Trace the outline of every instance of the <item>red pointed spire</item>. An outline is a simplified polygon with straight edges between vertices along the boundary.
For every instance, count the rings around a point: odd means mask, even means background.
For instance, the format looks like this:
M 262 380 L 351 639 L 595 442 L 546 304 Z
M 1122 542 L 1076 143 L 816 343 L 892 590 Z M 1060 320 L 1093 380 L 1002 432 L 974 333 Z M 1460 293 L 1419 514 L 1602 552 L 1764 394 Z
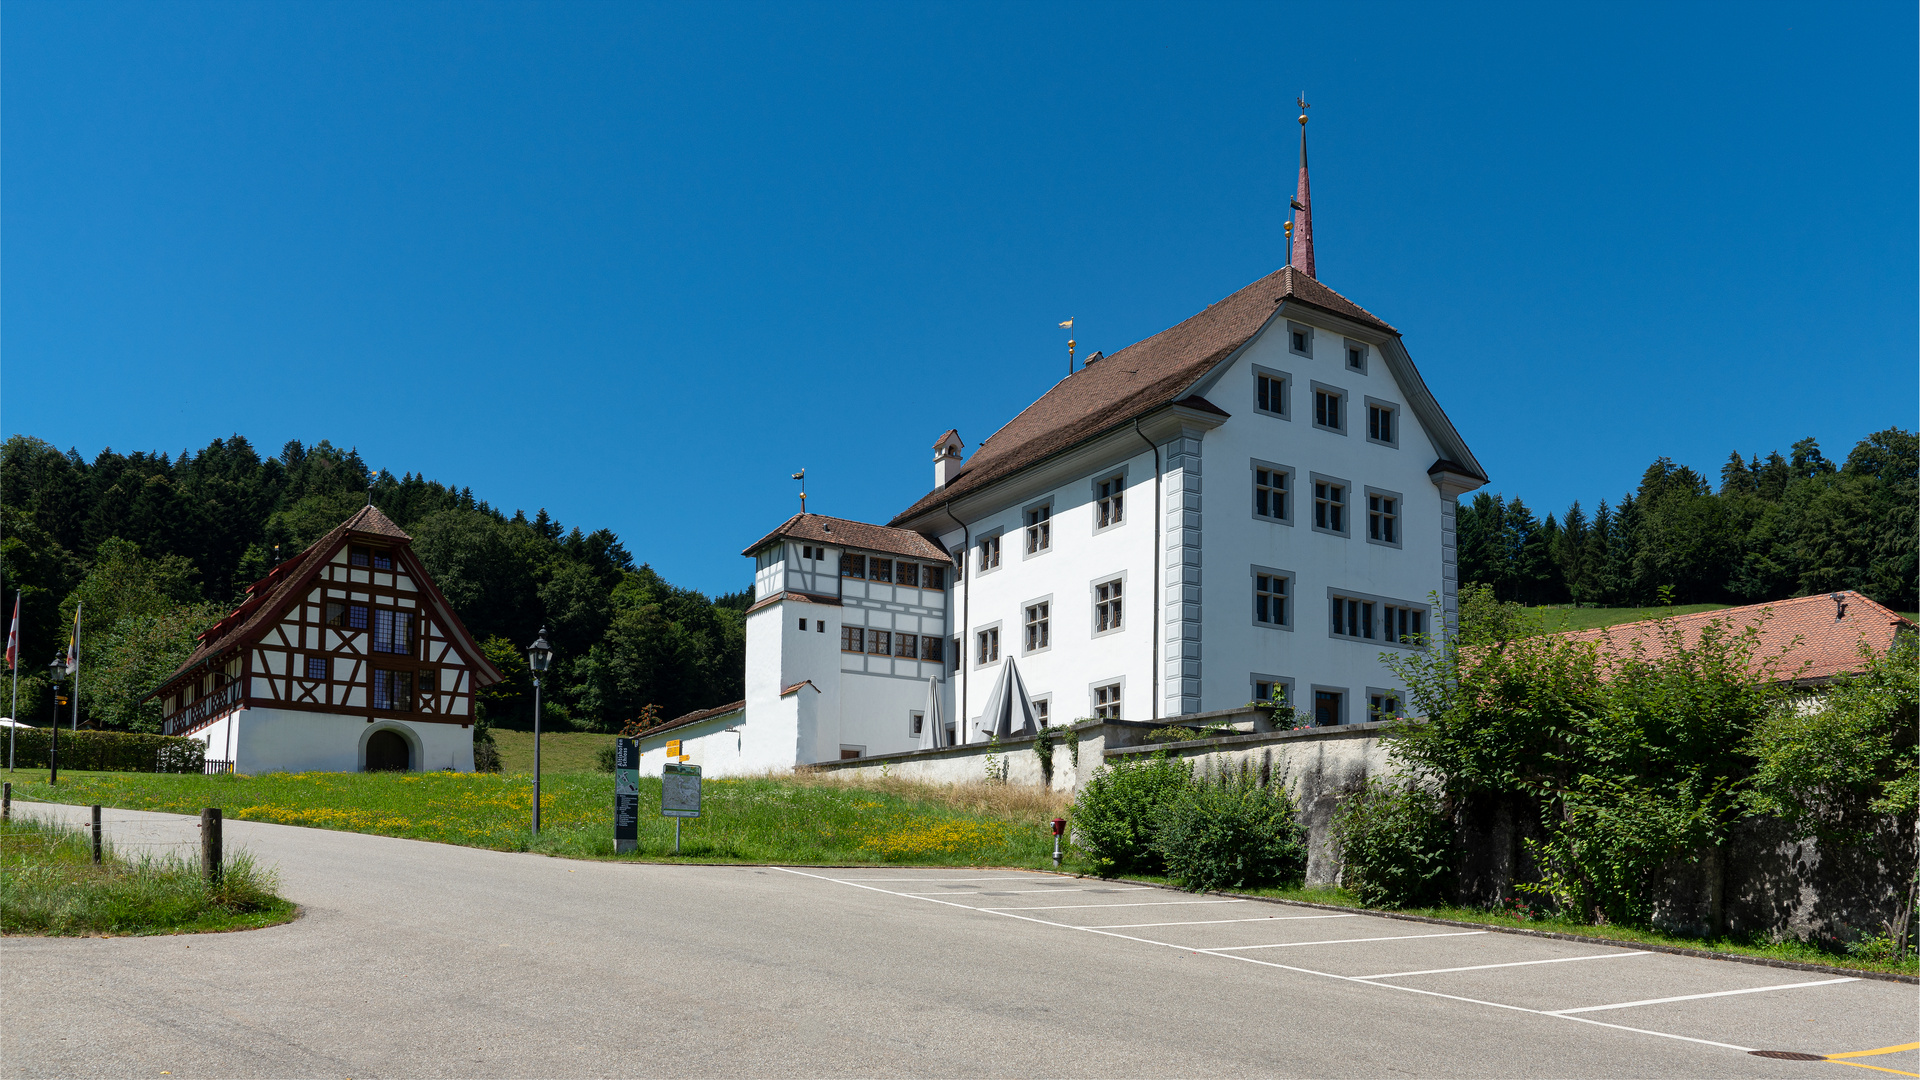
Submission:
M 1306 136 L 1305 129 L 1308 119 L 1305 111 L 1310 107 L 1302 95 L 1296 102 L 1302 110 L 1299 120 L 1301 127 L 1300 160 L 1297 192 L 1291 206 L 1297 213 L 1293 230 L 1289 265 L 1311 277 L 1316 277 L 1314 259 Z

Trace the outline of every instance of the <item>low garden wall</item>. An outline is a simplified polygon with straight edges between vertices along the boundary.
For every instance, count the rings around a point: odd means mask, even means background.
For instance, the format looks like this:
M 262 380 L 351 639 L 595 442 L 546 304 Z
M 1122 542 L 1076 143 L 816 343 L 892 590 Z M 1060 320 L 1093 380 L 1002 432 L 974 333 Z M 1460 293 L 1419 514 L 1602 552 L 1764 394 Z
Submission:
M 1890 860 L 1862 851 L 1825 852 L 1812 840 L 1792 840 L 1779 823 L 1766 818 L 1741 821 L 1724 847 L 1675 861 L 1661 883 L 1653 921 L 1665 929 L 1692 934 L 1751 933 L 1849 939 L 1855 930 L 1876 930 L 1882 920 L 1895 918 L 1903 897 Z M 1342 867 L 1331 829 L 1340 800 L 1374 778 L 1393 772 L 1383 734 L 1389 724 L 1376 722 L 1288 731 L 1260 731 L 1265 716 L 1251 708 L 1178 718 L 1183 727 L 1226 722 L 1241 729 L 1239 733 L 1173 742 L 1146 743 L 1145 735 L 1166 723 L 1086 722 L 1052 736 L 1053 788 L 1078 792 L 1101 764 L 1162 752 L 1191 762 L 1201 775 L 1243 773 L 1289 788 L 1309 833 L 1307 885 L 1337 885 Z M 1514 895 L 1515 882 L 1537 879 L 1524 842 L 1538 831 L 1525 809 L 1503 803 L 1463 807 L 1458 818 L 1460 900 L 1467 904 L 1492 904 Z M 1045 781 L 1033 737 L 814 765 L 821 772 L 870 777 L 888 776 L 931 783 L 975 782 L 993 776 L 1002 782 L 1039 786 Z M 1910 823 L 1891 826 L 1875 848 L 1891 854 L 1915 843 Z

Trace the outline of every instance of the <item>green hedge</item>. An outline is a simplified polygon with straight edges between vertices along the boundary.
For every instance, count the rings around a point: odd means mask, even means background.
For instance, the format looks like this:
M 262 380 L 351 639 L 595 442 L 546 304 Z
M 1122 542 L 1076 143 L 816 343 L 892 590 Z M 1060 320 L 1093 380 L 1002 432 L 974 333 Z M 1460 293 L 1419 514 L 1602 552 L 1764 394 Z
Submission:
M 76 771 L 166 772 L 204 773 L 205 744 L 197 739 L 133 733 L 83 730 L 59 733 L 59 766 Z M 47 768 L 50 728 L 25 728 L 14 730 L 14 763 L 19 768 Z M 0 758 L 6 754 L 5 733 L 0 730 Z

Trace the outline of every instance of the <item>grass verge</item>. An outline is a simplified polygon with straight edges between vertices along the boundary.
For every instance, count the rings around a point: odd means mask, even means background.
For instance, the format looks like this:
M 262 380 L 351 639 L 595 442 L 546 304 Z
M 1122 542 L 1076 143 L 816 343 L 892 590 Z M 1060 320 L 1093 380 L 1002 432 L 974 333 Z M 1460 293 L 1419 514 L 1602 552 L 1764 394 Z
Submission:
M 495 849 L 588 858 L 612 857 L 613 776 L 596 772 L 545 774 L 541 794 L 543 832 L 530 837 L 531 780 L 530 776 L 446 773 L 272 774 L 258 777 L 64 772 L 57 788 L 16 773 L 15 796 L 20 799 L 192 814 L 207 806 L 222 807 L 228 818 L 353 831 Z M 707 780 L 703 786 L 703 817 L 684 821 L 681 861 L 886 865 L 987 865 L 1051 868 L 1052 841 L 1048 820 L 1064 813 L 1067 796 L 1008 785 L 919 785 L 893 780 L 860 787 L 832 777 L 802 776 Z M 674 861 L 672 820 L 659 817 L 660 779 L 641 778 L 639 851 L 619 857 Z
M 219 885 L 208 885 L 201 876 L 198 861 L 175 855 L 148 855 L 129 862 L 103 845 L 103 863 L 92 864 L 90 836 L 84 829 L 23 816 L 0 824 L 0 933 L 11 935 L 145 935 L 249 929 L 291 921 L 296 906 L 276 894 L 276 875 L 242 852 L 228 859 Z
M 1233 890 L 1233 894 L 1287 900 L 1387 915 L 1405 915 L 1479 925 L 1575 935 L 1632 945 L 1636 944 L 1705 951 L 1777 961 L 1912 976 L 1920 975 L 1920 962 L 1910 958 L 1904 962 L 1835 950 L 1792 938 L 1777 941 L 1743 937 L 1696 938 L 1616 925 L 1590 925 L 1548 915 L 1451 906 L 1386 910 L 1364 908 L 1349 891 L 1340 888 L 1292 886 Z M 1126 879 L 1174 887 L 1164 877 L 1130 876 Z
M 1584 630 L 1633 622 L 1726 609 L 1726 604 L 1693 604 L 1687 605 L 1616 608 L 1575 607 L 1570 605 L 1548 605 L 1526 609 L 1539 618 L 1543 634 Z
M 573 732 L 547 733 L 541 735 L 542 774 L 596 770 L 596 755 L 601 747 L 613 745 L 615 736 L 611 734 Z M 517 731 L 495 728 L 492 733 L 501 757 L 501 773 L 506 774 L 531 774 L 533 770 L 533 734 L 529 731 Z

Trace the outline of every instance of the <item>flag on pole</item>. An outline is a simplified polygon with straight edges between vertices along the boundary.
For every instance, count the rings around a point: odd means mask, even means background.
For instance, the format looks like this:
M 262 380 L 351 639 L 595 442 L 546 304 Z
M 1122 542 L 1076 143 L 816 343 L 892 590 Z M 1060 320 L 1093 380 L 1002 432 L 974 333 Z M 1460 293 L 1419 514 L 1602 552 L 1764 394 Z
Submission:
M 5 656 L 6 667 L 11 670 L 16 668 L 19 652 L 19 640 L 20 596 L 18 593 L 6 645 Z
M 81 607 L 77 602 L 75 621 L 66 658 L 65 671 L 69 676 L 77 672 L 79 664 L 79 641 L 81 622 Z
M 1061 328 L 1071 329 L 1074 322 L 1074 318 L 1070 318 L 1057 324 Z

